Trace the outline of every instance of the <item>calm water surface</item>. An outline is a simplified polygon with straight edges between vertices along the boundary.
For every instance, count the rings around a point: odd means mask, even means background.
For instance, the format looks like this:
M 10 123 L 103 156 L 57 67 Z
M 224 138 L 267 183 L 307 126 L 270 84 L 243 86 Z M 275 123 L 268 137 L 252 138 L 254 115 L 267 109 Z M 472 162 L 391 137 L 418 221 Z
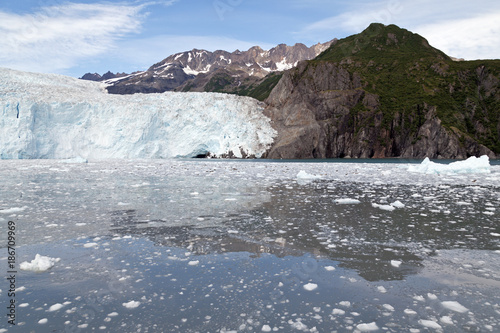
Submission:
M 82 164 L 64 163 L 60 161 L 0 161 L 0 222 L 3 231 L 0 240 L 6 245 L 8 220 L 16 223 L 16 296 L 8 296 L 8 281 L 0 285 L 2 305 L 16 299 L 16 326 L 9 325 L 5 315 L 0 323 L 0 332 L 355 332 L 371 331 L 402 332 L 500 332 L 500 167 L 493 163 L 490 174 L 425 175 L 408 172 L 408 164 L 416 161 L 353 163 L 324 163 L 286 162 L 190 161 L 106 161 Z M 61 259 L 49 270 L 42 273 L 18 269 L 21 262 L 34 260 L 36 254 Z M 315 179 L 296 178 L 300 170 L 319 177 Z M 7 275 L 7 249 L 3 248 L 1 262 Z

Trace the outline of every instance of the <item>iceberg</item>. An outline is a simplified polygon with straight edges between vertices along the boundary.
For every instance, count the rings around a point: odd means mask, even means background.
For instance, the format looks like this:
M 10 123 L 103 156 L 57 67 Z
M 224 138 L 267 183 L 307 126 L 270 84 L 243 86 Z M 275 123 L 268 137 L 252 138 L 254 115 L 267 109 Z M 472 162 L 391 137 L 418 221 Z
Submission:
M 491 167 L 489 162 L 489 158 L 486 154 L 478 158 L 473 156 L 463 161 L 459 161 L 448 164 L 441 164 L 430 161 L 429 158 L 425 158 L 421 164 L 415 166 L 411 165 L 408 167 L 408 171 L 411 172 L 427 174 L 458 174 L 481 173 L 491 173 Z
M 261 157 L 273 142 L 276 132 L 271 126 L 270 121 L 263 113 L 263 105 L 253 98 L 217 93 L 179 93 L 169 92 L 157 94 L 112 95 L 107 93 L 102 83 L 81 80 L 59 75 L 30 73 L 0 68 L 0 159 L 63 159 L 71 161 L 85 161 L 89 159 L 128 158 L 161 158 L 209 156 L 217 157 L 228 156 L 242 157 L 249 156 Z

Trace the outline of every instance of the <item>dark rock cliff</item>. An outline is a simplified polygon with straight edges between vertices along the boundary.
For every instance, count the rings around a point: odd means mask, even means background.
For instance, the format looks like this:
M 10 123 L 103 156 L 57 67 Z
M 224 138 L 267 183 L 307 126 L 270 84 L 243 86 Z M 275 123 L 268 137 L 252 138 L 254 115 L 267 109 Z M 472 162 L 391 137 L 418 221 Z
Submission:
M 264 157 L 269 158 L 336 158 L 340 157 L 367 158 L 399 157 L 406 158 L 464 158 L 486 154 L 492 158 L 500 158 L 500 118 L 499 75 L 486 66 L 472 63 L 453 69 L 453 61 L 429 46 L 424 39 L 418 36 L 413 42 L 423 46 L 428 54 L 424 57 L 420 54 L 405 60 L 391 54 L 387 65 L 372 58 L 363 62 L 362 53 L 370 51 L 370 44 L 365 39 L 364 46 L 357 51 L 350 50 L 347 57 L 344 49 L 340 62 L 328 59 L 326 52 L 316 60 L 302 62 L 295 68 L 285 72 L 267 100 L 266 115 L 270 117 L 278 134 L 274 144 Z M 397 43 L 415 36 L 394 26 L 390 28 L 396 32 L 387 32 L 381 24 L 372 35 L 385 34 L 386 40 L 380 39 L 381 44 Z M 409 72 L 410 66 L 421 66 L 422 71 Z M 384 56 L 384 49 L 375 44 L 375 48 Z M 399 62 L 401 67 L 396 66 L 393 62 Z M 342 47 L 342 43 L 331 48 Z M 397 47 L 400 54 L 403 47 Z M 354 53 L 359 57 L 349 57 Z

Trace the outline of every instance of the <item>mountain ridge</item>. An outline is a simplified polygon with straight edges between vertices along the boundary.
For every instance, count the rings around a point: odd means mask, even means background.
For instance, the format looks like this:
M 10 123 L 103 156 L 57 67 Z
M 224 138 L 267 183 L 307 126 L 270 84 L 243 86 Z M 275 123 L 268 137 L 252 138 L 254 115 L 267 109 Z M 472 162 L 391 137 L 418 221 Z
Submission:
M 300 61 L 312 59 L 331 45 L 335 40 L 323 44 L 319 43 L 308 47 L 300 42 L 292 46 L 281 44 L 268 50 L 264 50 L 258 46 L 252 47 L 246 51 L 238 51 L 230 52 L 222 50 L 210 51 L 199 49 L 195 49 L 171 55 L 161 61 L 150 66 L 146 71 L 136 72 L 132 74 L 114 74 L 109 72 L 102 76 L 98 74 L 87 73 L 80 78 L 107 83 L 107 91 L 114 94 L 157 93 L 167 91 L 201 91 L 224 92 L 242 92 L 239 88 L 244 82 L 249 87 L 262 83 L 268 74 L 292 68 Z M 229 86 L 229 91 L 224 91 L 225 86 Z M 220 81 L 222 75 L 224 80 Z

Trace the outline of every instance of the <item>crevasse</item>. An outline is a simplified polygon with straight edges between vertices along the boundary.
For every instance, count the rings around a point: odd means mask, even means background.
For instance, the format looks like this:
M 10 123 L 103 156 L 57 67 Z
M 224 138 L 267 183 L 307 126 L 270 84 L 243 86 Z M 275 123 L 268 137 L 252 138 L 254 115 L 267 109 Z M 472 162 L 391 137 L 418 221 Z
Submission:
M 263 115 L 261 103 L 251 98 L 215 93 L 179 93 L 169 92 L 158 94 L 109 95 L 100 83 L 85 81 L 59 75 L 30 73 L 0 68 L 0 159 L 42 158 L 57 159 L 81 158 L 88 159 L 127 158 L 157 158 L 190 157 L 209 153 L 215 157 L 233 153 L 235 157 L 252 156 L 260 157 L 272 143 L 276 133 L 270 124 L 270 119 Z

